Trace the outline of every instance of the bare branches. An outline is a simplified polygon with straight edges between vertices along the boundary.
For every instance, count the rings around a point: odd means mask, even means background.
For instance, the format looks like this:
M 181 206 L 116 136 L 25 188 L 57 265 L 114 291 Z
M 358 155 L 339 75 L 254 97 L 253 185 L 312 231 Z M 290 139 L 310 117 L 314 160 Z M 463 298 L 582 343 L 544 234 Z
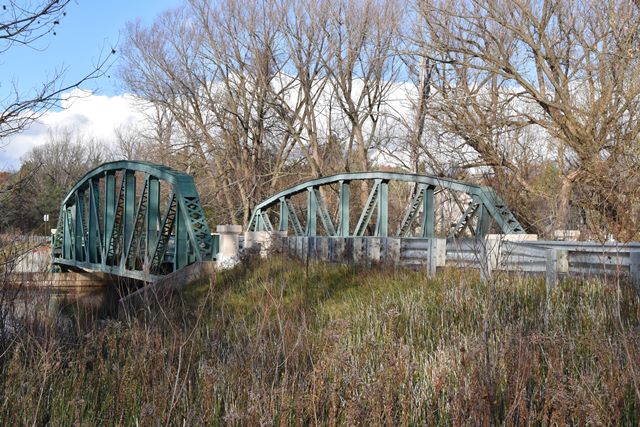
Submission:
M 620 176 L 620 154 L 636 143 L 640 134 L 640 123 L 637 119 L 640 105 L 640 81 L 636 71 L 640 54 L 637 36 L 640 26 L 640 16 L 633 2 L 625 0 L 603 3 L 595 1 L 566 2 L 550 0 L 541 2 L 482 0 L 458 3 L 443 1 L 421 3 L 420 11 L 427 36 L 421 43 L 436 52 L 431 56 L 440 62 L 436 87 L 438 91 L 435 119 L 473 148 L 498 175 L 505 170 L 528 194 L 535 194 L 525 167 L 532 159 L 523 158 L 511 149 L 517 141 L 512 138 L 526 129 L 536 130 L 538 140 L 551 141 L 560 148 L 557 153 L 538 149 L 546 161 L 558 161 L 566 181 L 562 188 L 568 189 L 576 181 L 589 190 L 591 203 L 580 202 L 583 208 L 610 219 L 610 226 L 621 232 L 625 228 L 637 230 L 634 218 L 621 211 L 622 201 L 618 195 L 630 193 L 629 175 Z M 560 203 L 566 207 L 573 191 L 565 190 Z M 560 210 L 558 225 L 563 226 L 567 215 Z M 533 153 L 526 145 L 523 153 Z
M 66 15 L 65 8 L 71 0 L 48 0 L 36 2 L 21 2 L 12 0 L 7 4 L 0 5 L 0 53 L 5 52 L 15 44 L 30 45 L 37 40 L 51 33 L 55 33 L 55 27 L 60 24 L 61 18 Z
M 4 138 L 21 131 L 47 111 L 61 101 L 65 93 L 103 75 L 109 67 L 114 50 L 110 49 L 102 54 L 94 68 L 83 76 L 70 83 L 64 83 L 64 70 L 57 70 L 52 77 L 28 94 L 22 93 L 18 88 L 14 88 L 11 95 L 0 102 L 0 148 Z M 0 11 L 0 54 L 5 52 L 17 44 L 32 46 L 37 40 L 50 34 L 55 34 L 55 28 L 66 14 L 65 9 L 70 0 L 48 0 L 35 2 L 23 2 L 11 1 L 7 4 L 2 5 Z

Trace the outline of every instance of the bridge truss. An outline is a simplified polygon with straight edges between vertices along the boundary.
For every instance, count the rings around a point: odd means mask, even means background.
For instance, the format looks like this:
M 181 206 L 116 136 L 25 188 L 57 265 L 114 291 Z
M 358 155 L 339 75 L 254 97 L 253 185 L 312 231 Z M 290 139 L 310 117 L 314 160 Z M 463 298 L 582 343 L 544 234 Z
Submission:
M 121 276 L 144 280 L 154 280 L 161 276 L 177 270 L 196 261 L 213 259 L 214 254 L 214 241 L 208 226 L 196 187 L 191 176 L 164 166 L 144 162 L 118 161 L 104 164 L 89 172 L 72 188 L 61 204 L 56 232 L 52 244 L 52 263 L 56 265 L 110 273 Z
M 401 237 L 434 237 L 436 233 L 436 200 L 442 205 L 447 194 L 449 202 L 457 207 L 459 212 L 457 220 L 446 224 L 446 237 L 455 238 L 466 232 L 481 237 L 489 233 L 494 225 L 501 234 L 525 234 L 524 229 L 503 201 L 491 187 L 471 184 L 446 178 L 415 174 L 386 172 L 360 172 L 334 175 L 304 182 L 281 192 L 263 201 L 255 207 L 248 227 L 250 231 L 291 231 L 298 236 L 375 236 L 380 237 L 394 235 Z M 368 190 L 366 201 L 352 200 L 352 183 L 360 181 L 359 191 Z M 390 230 L 390 209 L 394 210 L 398 220 L 396 230 Z M 398 183 L 408 183 L 411 189 L 403 199 Z M 351 209 L 358 205 L 359 211 L 356 223 L 352 224 Z M 390 197 L 390 189 L 396 189 L 398 194 L 393 192 Z M 305 218 L 297 213 L 304 210 Z M 404 202 L 404 209 L 396 208 Z M 299 201 L 306 194 L 306 201 Z M 317 225 L 320 218 L 321 230 Z M 392 195 L 394 204 L 390 205 Z

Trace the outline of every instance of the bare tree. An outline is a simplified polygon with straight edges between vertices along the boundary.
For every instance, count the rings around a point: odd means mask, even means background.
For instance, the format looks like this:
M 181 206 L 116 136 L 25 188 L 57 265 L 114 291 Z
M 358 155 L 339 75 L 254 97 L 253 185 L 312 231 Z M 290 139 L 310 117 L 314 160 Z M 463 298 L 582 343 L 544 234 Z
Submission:
M 273 106 L 287 132 L 295 141 L 297 147 L 303 154 L 313 177 L 323 176 L 325 169 L 321 136 L 322 120 L 326 117 L 322 112 L 321 101 L 326 92 L 327 79 L 323 64 L 323 56 L 326 50 L 327 42 L 326 28 L 328 16 L 327 3 L 283 1 L 275 9 L 277 14 L 283 17 L 280 27 L 283 57 L 280 61 L 283 65 L 282 70 L 276 77 L 276 84 L 272 86 L 273 92 Z
M 92 70 L 80 78 L 70 83 L 64 83 L 64 71 L 56 71 L 52 77 L 27 94 L 21 91 L 14 85 L 13 89 L 4 99 L 0 100 L 0 148 L 3 144 L 3 139 L 24 129 L 62 99 L 62 94 L 104 74 L 108 67 L 111 55 L 116 51 L 112 49 L 107 53 L 102 55 Z M 2 6 L 0 10 L 0 54 L 5 53 L 17 45 L 32 45 L 43 37 L 56 34 L 56 28 L 64 17 L 70 0 L 42 0 L 23 4 L 12 1 Z
M 398 28 L 401 12 L 399 1 L 391 1 L 379 3 L 371 0 L 348 1 L 340 0 L 331 3 L 327 31 L 328 50 L 322 59 L 334 94 L 333 99 L 338 105 L 348 125 L 349 137 L 345 168 L 349 170 L 368 170 L 370 166 L 369 152 L 377 140 L 376 136 L 385 105 L 396 80 L 399 62 L 395 54 L 399 36 Z M 352 162 L 351 152 L 355 154 Z
M 282 65 L 276 61 L 278 20 L 269 4 L 257 5 L 253 2 L 224 2 L 214 5 L 207 1 L 193 1 L 185 7 L 165 13 L 149 29 L 134 23 L 129 28 L 129 42 L 124 51 L 125 61 L 122 71 L 123 78 L 135 95 L 168 111 L 181 130 L 182 138 L 173 140 L 172 145 L 182 144 L 182 151 L 188 156 L 195 170 L 204 170 L 211 182 L 216 182 L 219 193 L 227 209 L 226 221 L 248 221 L 254 204 L 282 173 L 282 164 L 286 159 L 294 142 L 274 121 L 273 96 L 273 82 Z
M 547 156 L 555 156 L 563 177 L 560 192 L 560 216 L 558 225 L 562 225 L 570 201 L 589 212 L 590 221 L 607 223 L 621 238 L 628 238 L 638 231 L 632 202 L 636 192 L 638 159 L 634 155 L 640 129 L 639 113 L 640 87 L 637 69 L 640 47 L 637 38 L 640 21 L 637 7 L 630 0 L 619 0 L 604 3 L 590 0 L 574 2 L 547 0 L 539 2 L 524 0 L 476 0 L 462 3 L 449 1 L 421 2 L 420 9 L 428 35 L 428 46 L 435 49 L 441 77 L 438 94 L 442 101 L 439 120 L 479 154 L 483 161 L 497 173 L 502 170 L 527 193 L 534 193 L 527 180 L 526 167 L 515 162 L 509 145 L 513 132 L 528 128 L 537 128 L 557 145 L 555 153 L 542 146 L 540 150 Z M 580 182 L 580 192 L 573 189 L 576 182 Z

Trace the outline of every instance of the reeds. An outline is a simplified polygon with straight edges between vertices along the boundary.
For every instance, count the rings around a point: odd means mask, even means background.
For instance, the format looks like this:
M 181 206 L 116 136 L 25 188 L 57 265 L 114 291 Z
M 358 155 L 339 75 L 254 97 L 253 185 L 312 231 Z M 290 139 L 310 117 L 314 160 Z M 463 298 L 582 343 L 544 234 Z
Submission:
M 580 281 L 564 282 L 548 296 L 542 278 L 502 277 L 489 284 L 480 284 L 476 274 L 450 270 L 431 280 L 422 272 L 380 268 L 369 269 L 319 264 L 304 265 L 286 258 L 273 257 L 268 260 L 255 261 L 218 275 L 211 287 L 207 282 L 193 287 L 179 299 L 132 313 L 120 320 L 105 321 L 86 330 L 77 329 L 71 338 L 54 333 L 19 338 L 4 354 L 0 374 L 0 423 L 71 425 L 75 424 L 172 425 L 222 424 L 333 425 L 621 424 L 636 425 L 640 422 L 640 405 L 637 374 L 640 363 L 640 303 L 636 294 L 623 285 Z

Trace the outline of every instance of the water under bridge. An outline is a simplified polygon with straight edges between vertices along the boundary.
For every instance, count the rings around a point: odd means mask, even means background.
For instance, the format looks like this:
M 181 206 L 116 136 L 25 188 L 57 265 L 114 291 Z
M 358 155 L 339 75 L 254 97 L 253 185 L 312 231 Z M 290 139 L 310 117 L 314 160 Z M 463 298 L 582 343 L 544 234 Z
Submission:
M 52 241 L 52 264 L 61 268 L 103 273 L 151 282 L 199 261 L 215 260 L 218 253 L 217 235 L 212 234 L 193 178 L 187 174 L 162 165 L 133 161 L 117 161 L 103 164 L 84 175 L 70 190 L 61 204 L 56 231 Z M 481 238 L 493 229 L 502 234 L 525 234 L 524 229 L 494 190 L 489 187 L 436 176 L 394 172 L 358 172 L 340 174 L 302 182 L 256 204 L 247 231 L 278 231 L 297 236 L 374 237 L 396 236 L 405 238 L 418 237 L 426 238 L 444 234 L 452 239 L 464 233 Z

